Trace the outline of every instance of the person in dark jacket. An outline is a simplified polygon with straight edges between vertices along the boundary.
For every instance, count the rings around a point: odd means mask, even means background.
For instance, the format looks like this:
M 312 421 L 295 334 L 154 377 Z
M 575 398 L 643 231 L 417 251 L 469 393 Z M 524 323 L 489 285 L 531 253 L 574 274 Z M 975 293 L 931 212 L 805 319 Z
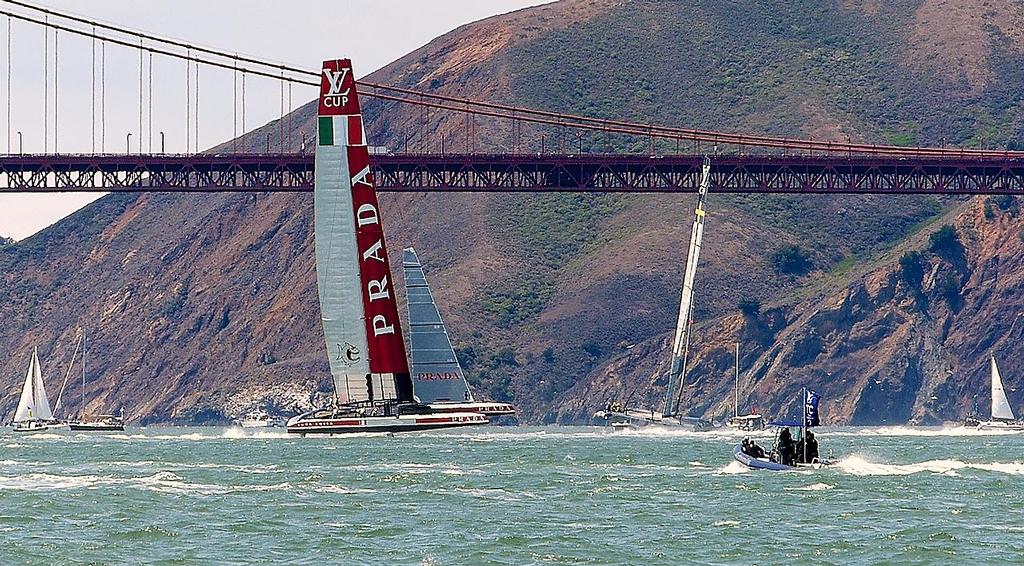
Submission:
M 819 459 L 819 454 L 818 443 L 813 432 L 807 429 L 806 436 L 806 462 L 813 463 Z
M 792 437 L 789 427 L 782 429 L 779 435 L 778 446 L 779 459 L 781 464 L 792 467 L 795 463 L 796 449 L 795 443 Z

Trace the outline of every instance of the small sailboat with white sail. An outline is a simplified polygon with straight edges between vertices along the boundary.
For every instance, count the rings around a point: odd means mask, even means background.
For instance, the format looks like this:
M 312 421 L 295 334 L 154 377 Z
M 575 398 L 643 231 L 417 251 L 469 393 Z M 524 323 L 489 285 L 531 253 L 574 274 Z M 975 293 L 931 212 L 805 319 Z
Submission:
M 694 222 L 692 228 L 673 343 L 670 371 L 663 410 L 637 409 L 620 402 L 609 402 L 604 410 L 596 413 L 595 417 L 607 419 L 610 423 L 626 422 L 639 426 L 651 424 L 683 428 L 699 431 L 710 430 L 714 426 L 712 422 L 701 418 L 682 414 L 680 408 L 688 356 L 694 298 L 694 286 L 705 224 L 705 204 L 711 181 L 711 162 L 709 157 L 705 157 L 703 162 Z
M 32 356 L 20 398 L 12 421 L 12 428 L 14 432 L 38 432 L 64 426 L 60 422 L 54 419 L 42 378 L 41 365 L 39 361 L 37 349 L 33 348 Z
M 412 373 L 416 397 L 436 412 L 443 413 L 458 412 L 473 412 L 491 416 L 515 415 L 515 407 L 510 403 L 476 400 L 469 385 L 452 345 L 451 340 L 433 297 L 423 269 L 415 250 L 411 247 L 404 250 L 403 263 L 409 313 Z
M 287 422 L 287 432 L 296 434 L 412 431 L 488 424 L 488 417 L 478 412 L 438 412 L 417 400 L 408 362 L 387 253 L 357 91 L 350 60 L 325 60 L 322 69 L 317 124 L 318 132 L 315 159 L 314 207 L 316 268 L 321 317 L 337 404 L 295 416 Z
M 1024 422 L 1016 418 L 1010 406 L 994 355 L 990 355 L 991 393 L 991 420 L 978 422 L 976 426 L 980 430 L 1024 431 Z

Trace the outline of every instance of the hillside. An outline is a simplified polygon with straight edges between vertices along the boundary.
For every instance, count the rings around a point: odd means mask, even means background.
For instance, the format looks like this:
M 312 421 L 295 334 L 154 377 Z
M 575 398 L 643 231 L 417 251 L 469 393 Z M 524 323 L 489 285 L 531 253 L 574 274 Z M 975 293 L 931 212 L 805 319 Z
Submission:
M 565 1 L 500 16 L 458 28 L 368 77 L 373 81 L 553 110 L 727 130 L 907 144 L 1023 145 L 1019 28 L 1008 24 L 1024 13 L 1019 2 L 803 1 L 777 5 L 694 1 Z M 218 420 L 248 404 L 306 405 L 311 391 L 327 386 L 314 282 L 310 196 L 282 195 L 112 195 L 39 234 L 0 251 L 5 274 L 0 285 L 0 349 L 4 383 L 1 410 L 12 410 L 31 344 L 39 344 L 50 384 L 67 365 L 77 325 L 90 326 L 90 407 L 124 404 L 132 420 L 145 422 Z M 497 398 L 515 400 L 527 421 L 577 420 L 608 397 L 658 395 L 658 385 L 649 386 L 656 363 L 664 363 L 663 341 L 674 321 L 692 206 L 689 196 L 386 194 L 382 201 L 391 249 L 416 245 L 474 386 Z M 859 365 L 844 357 L 814 355 L 815 296 L 839 302 L 857 289 L 859 272 L 881 290 L 901 251 L 950 217 L 963 224 L 981 202 L 917 197 L 805 197 L 712 195 L 696 315 L 717 341 L 699 344 L 698 365 L 718 355 L 703 388 L 687 400 L 709 415 L 721 410 L 723 358 L 716 352 L 740 331 L 760 342 L 744 358 L 757 371 L 750 385 L 763 406 L 773 409 L 788 402 L 792 388 L 807 380 L 840 401 L 829 414 L 836 422 L 956 417 L 966 409 L 962 401 L 926 408 L 913 375 L 892 373 L 899 361 L 868 367 L 869 358 L 891 359 L 902 345 L 907 365 L 940 347 L 966 380 L 946 380 L 949 395 L 976 388 L 985 349 L 969 346 L 966 307 L 943 318 L 940 305 L 925 312 L 887 304 L 877 309 L 898 312 L 907 326 L 879 326 L 877 341 L 861 339 L 854 318 L 834 317 L 828 347 L 859 352 Z M 417 151 L 433 148 L 443 132 L 452 148 L 468 143 L 462 118 L 367 102 L 368 131 L 374 144 Z M 898 403 L 869 418 L 857 413 L 875 391 L 866 369 L 886 370 L 886 380 L 915 393 L 909 412 Z M 971 265 L 986 266 L 996 252 L 995 227 L 1017 222 L 1000 215 L 997 223 L 971 225 L 984 245 L 965 240 Z M 807 273 L 777 273 L 771 256 L 786 246 L 797 246 L 811 262 Z M 973 316 L 996 313 L 1012 301 L 1012 288 L 997 286 L 979 296 Z M 646 142 L 590 135 L 582 140 L 587 150 L 646 151 Z M 736 307 L 745 298 L 763 302 L 761 319 L 744 322 Z M 506 138 L 498 126 L 479 125 L 477 149 Z M 560 138 L 560 132 L 523 128 L 523 146 Z M 312 106 L 307 104 L 292 117 L 297 130 L 312 131 Z M 241 145 L 262 143 L 263 130 L 243 138 Z M 996 333 L 1013 321 L 982 321 Z M 1018 383 L 1011 364 L 1005 371 L 1010 387 Z M 933 325 L 949 325 L 938 341 Z

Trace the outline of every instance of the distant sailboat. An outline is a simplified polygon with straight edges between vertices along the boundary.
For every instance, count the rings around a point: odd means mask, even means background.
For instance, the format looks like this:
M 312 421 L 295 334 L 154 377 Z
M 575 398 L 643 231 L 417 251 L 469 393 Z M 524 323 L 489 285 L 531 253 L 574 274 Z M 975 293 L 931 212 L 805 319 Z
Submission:
M 619 403 L 609 403 L 604 411 L 599 412 L 594 416 L 607 419 L 611 422 L 629 422 L 636 425 L 655 424 L 699 430 L 707 430 L 713 427 L 711 422 L 700 418 L 680 414 L 679 407 L 686 368 L 694 297 L 694 284 L 702 243 L 705 220 L 705 202 L 710 186 L 710 176 L 711 164 L 710 158 L 705 157 L 703 164 L 694 221 L 692 229 L 682 288 L 678 317 L 674 337 L 669 379 L 666 391 L 664 408 L 660 413 L 654 410 L 634 409 Z
M 739 348 L 740 344 L 736 342 L 734 369 L 735 369 L 734 392 L 734 415 L 728 419 L 726 423 L 727 427 L 736 428 L 743 431 L 757 431 L 766 429 L 766 422 L 764 418 L 761 414 L 757 413 L 742 415 L 739 414 L 739 367 L 740 361 Z
M 380 217 L 356 86 L 350 60 L 329 60 L 323 63 L 317 123 L 318 130 L 315 164 L 314 212 L 317 279 L 323 328 L 337 402 L 335 406 L 317 409 L 290 419 L 286 426 L 289 433 L 396 432 L 488 424 L 487 416 L 474 412 L 439 413 L 417 401 L 408 363 Z
M 990 359 L 991 385 L 991 420 L 978 423 L 978 429 L 999 430 L 1024 430 L 1024 422 L 1017 420 L 1011 408 L 1003 386 L 1001 378 L 995 358 L 991 354 Z
M 123 409 L 119 415 L 109 414 L 85 414 L 86 363 L 86 336 L 84 329 L 81 338 L 82 356 L 81 401 L 78 420 L 69 421 L 68 425 L 71 431 L 124 431 L 124 420 Z
M 453 347 L 446 328 L 435 303 L 421 264 L 414 248 L 405 248 L 403 258 L 403 267 L 406 284 L 410 326 L 412 373 L 416 397 L 436 412 L 477 412 L 488 416 L 515 415 L 515 408 L 509 403 L 475 400 Z
M 63 425 L 54 419 L 42 379 L 41 367 L 37 353 L 37 349 L 33 348 L 32 356 L 21 395 L 13 419 L 13 432 L 36 432 L 62 426 Z

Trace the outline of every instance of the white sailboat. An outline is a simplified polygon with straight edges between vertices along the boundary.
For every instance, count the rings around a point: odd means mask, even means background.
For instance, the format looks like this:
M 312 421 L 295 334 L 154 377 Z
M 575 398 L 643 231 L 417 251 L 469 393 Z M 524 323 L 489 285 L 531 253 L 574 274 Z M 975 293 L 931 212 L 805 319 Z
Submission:
M 14 432 L 36 432 L 59 427 L 63 425 L 54 419 L 42 379 L 41 367 L 37 353 L 37 349 L 33 347 L 33 352 L 23 388 L 13 419 L 12 427 Z
M 698 200 L 691 235 L 679 307 L 679 312 L 674 337 L 670 373 L 667 387 L 664 407 L 661 412 L 653 410 L 631 408 L 621 403 L 609 403 L 604 411 L 599 411 L 595 416 L 614 422 L 628 422 L 635 425 L 654 424 L 700 430 L 707 430 L 713 427 L 711 422 L 700 418 L 680 414 L 679 407 L 686 368 L 694 294 L 694 284 L 702 243 L 705 220 L 705 202 L 710 186 L 711 158 L 705 157 L 702 168 L 701 180 L 698 192 Z
M 403 268 L 406 284 L 409 313 L 412 373 L 416 397 L 436 412 L 475 412 L 490 416 L 515 415 L 515 409 L 512 404 L 493 401 L 479 401 L 475 399 L 456 355 L 446 328 L 438 310 L 417 254 L 413 248 L 405 248 L 403 256 Z
M 991 420 L 978 423 L 977 428 L 987 430 L 1006 430 L 1017 431 L 1024 430 L 1024 422 L 1017 420 L 1011 408 L 1003 386 L 1001 377 L 993 354 L 990 358 L 991 384 Z
M 766 421 L 763 415 L 756 413 L 741 415 L 739 413 L 739 367 L 740 361 L 739 348 L 740 344 L 737 341 L 735 351 L 735 358 L 734 367 L 735 371 L 734 390 L 734 415 L 727 420 L 726 426 L 748 432 L 764 430 L 766 427 Z
M 439 413 L 417 401 L 409 369 L 387 253 L 356 86 L 349 59 L 323 62 L 317 124 L 318 132 L 315 162 L 314 214 L 317 278 L 323 328 L 336 397 L 336 405 L 308 412 L 290 419 L 286 426 L 289 433 L 393 432 L 488 424 L 487 416 L 474 412 Z

